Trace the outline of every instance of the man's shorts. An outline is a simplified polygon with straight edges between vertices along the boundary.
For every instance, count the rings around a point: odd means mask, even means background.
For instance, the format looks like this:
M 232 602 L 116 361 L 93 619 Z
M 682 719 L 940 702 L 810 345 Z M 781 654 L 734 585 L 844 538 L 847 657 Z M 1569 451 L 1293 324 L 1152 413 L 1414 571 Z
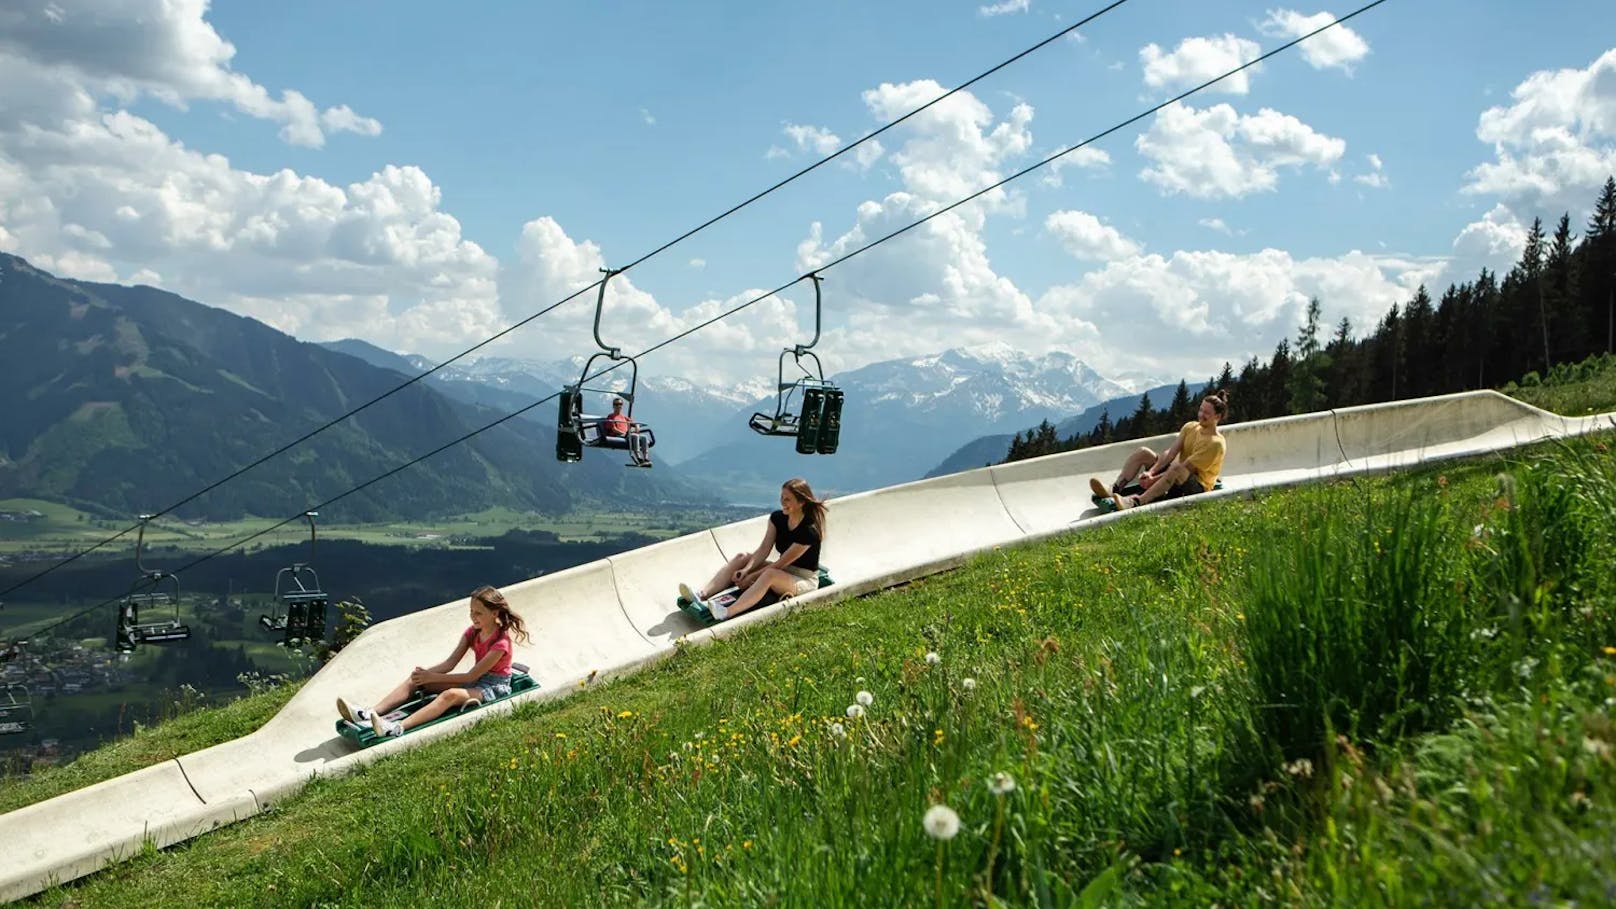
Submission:
M 1202 493 L 1206 491 L 1197 474 L 1191 471 L 1187 479 L 1181 483 L 1177 484 L 1170 488 L 1163 498 L 1168 499 L 1174 499 Z

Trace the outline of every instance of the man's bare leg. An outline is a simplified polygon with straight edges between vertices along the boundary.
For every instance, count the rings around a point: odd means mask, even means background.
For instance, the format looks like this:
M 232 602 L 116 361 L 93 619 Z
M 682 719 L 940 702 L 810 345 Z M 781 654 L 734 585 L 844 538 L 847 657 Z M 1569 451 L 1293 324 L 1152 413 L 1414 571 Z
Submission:
M 1156 462 L 1159 454 L 1146 447 L 1141 447 L 1129 455 L 1112 489 L 1119 489 L 1131 482 Z
M 1121 508 L 1125 508 L 1148 504 L 1162 498 L 1175 486 L 1186 481 L 1190 475 L 1190 467 L 1181 463 L 1170 467 L 1147 489 L 1141 494 L 1131 497 L 1117 497 L 1117 503 Z

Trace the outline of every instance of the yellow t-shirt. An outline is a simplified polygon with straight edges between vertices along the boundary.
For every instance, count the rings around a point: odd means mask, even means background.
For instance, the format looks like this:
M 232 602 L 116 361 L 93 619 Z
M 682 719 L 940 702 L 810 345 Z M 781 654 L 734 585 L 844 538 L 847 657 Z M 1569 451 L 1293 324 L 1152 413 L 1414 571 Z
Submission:
M 1190 421 L 1181 428 L 1178 439 L 1180 448 L 1179 459 L 1190 467 L 1199 480 L 1204 490 L 1211 491 L 1220 474 L 1226 448 L 1225 437 L 1215 429 L 1209 433 L 1203 432 L 1198 422 Z

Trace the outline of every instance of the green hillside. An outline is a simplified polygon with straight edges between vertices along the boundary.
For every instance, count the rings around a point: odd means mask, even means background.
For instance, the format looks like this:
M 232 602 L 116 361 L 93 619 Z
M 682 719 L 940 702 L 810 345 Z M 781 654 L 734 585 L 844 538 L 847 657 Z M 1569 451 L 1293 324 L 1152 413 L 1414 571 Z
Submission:
M 265 325 L 155 289 L 67 281 L 33 268 L 19 258 L 0 254 L 0 381 L 8 390 L 6 419 L 0 422 L 0 498 L 22 497 L 71 504 L 117 520 L 166 507 L 398 384 L 399 374 L 277 332 Z M 331 506 L 330 518 L 343 522 L 434 517 L 500 507 L 558 515 L 581 503 L 618 499 L 695 501 L 710 497 L 667 471 L 624 471 L 615 458 L 600 456 L 572 466 L 554 461 L 554 432 L 528 420 L 512 420 Z M 181 509 L 180 517 L 228 519 L 249 515 L 284 516 L 324 500 L 501 417 L 502 412 L 454 401 L 418 383 Z
M 1606 436 L 1418 471 L 1207 503 L 983 556 L 957 572 L 735 634 L 620 682 L 503 717 L 340 779 L 318 781 L 273 812 L 41 896 L 38 905 L 735 905 L 1127 905 L 1603 903 L 1616 862 L 1616 733 L 1606 703 L 1616 692 L 1616 584 L 1616 469 Z M 958 813 L 958 835 L 932 840 L 922 819 L 938 803 Z M 847 715 L 860 690 L 872 695 L 861 717 Z M 53 775 L 31 784 L 45 797 Z

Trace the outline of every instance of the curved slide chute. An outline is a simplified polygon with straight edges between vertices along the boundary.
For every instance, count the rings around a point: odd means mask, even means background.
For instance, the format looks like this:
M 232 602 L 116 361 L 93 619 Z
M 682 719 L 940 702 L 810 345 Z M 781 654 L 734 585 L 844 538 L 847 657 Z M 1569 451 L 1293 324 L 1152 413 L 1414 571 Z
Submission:
M 956 566 L 980 551 L 1123 519 L 1134 510 L 1101 516 L 1090 507 L 1086 478 L 1113 474 L 1128 449 L 1144 444 L 1163 448 L 1171 435 L 1076 451 L 899 485 L 832 500 L 824 555 L 836 585 L 704 630 L 673 605 L 678 582 L 701 583 L 729 557 L 757 546 L 765 520 L 762 516 L 663 542 L 502 588 L 534 636 L 514 653 L 539 683 L 539 689 L 361 751 L 333 733 L 334 699 L 340 695 L 367 696 L 392 686 L 409 666 L 436 663 L 468 622 L 464 598 L 370 627 L 309 680 L 273 719 L 246 736 L 0 816 L 11 850 L 0 874 L 0 901 L 20 898 L 138 853 L 148 842 L 160 848 L 264 811 L 320 774 L 341 773 L 404 748 L 413 748 L 510 709 L 514 700 L 562 697 L 603 678 L 631 671 L 673 652 L 677 641 L 704 642 L 717 630 L 772 620 L 793 608 L 844 599 Z M 1566 419 L 1492 392 L 1482 391 L 1229 425 L 1223 490 L 1199 495 L 1196 500 L 1344 475 L 1388 470 L 1428 461 L 1487 453 L 1552 438 L 1569 437 L 1616 426 L 1616 414 Z

